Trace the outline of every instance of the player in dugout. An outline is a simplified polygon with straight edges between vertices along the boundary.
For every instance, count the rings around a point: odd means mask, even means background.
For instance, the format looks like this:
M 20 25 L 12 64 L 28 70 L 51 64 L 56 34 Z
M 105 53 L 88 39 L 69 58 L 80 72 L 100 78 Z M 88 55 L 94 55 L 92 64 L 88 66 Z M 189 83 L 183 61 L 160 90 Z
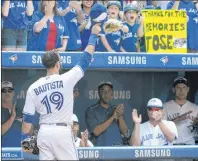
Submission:
M 164 106 L 164 119 L 172 121 L 175 123 L 177 128 L 179 137 L 178 138 L 175 143 L 177 145 L 191 145 L 195 144 L 195 142 L 194 135 L 195 135 L 194 131 L 191 131 L 190 126 L 194 120 L 198 120 L 198 105 L 194 104 L 187 100 L 187 96 L 189 92 L 190 89 L 189 86 L 187 79 L 182 77 L 179 77 L 175 79 L 173 85 L 173 92 L 175 95 L 175 99 L 165 103 L 163 106 Z
M 110 146 L 123 145 L 121 134 L 125 136 L 127 139 L 129 136 L 129 132 L 128 128 L 124 119 L 124 105 L 122 104 L 117 105 L 119 106 L 112 105 L 111 102 L 113 95 L 113 85 L 109 82 L 103 82 L 98 85 L 98 87 L 99 101 L 95 104 L 90 107 L 88 107 L 85 113 L 85 118 L 86 124 L 90 133 L 90 138 L 92 142 L 95 146 Z
M 142 116 L 138 114 L 136 109 L 133 109 L 132 114 L 132 119 L 134 122 L 134 130 L 131 139 L 131 145 L 136 146 L 157 146 L 172 145 L 176 138 L 178 138 L 178 135 L 176 126 L 174 122 L 170 121 L 163 120 L 163 114 L 164 112 L 161 100 L 157 98 L 153 98 L 148 101 L 147 106 L 147 111 L 149 119 L 150 120 L 146 122 L 142 124 L 141 125 L 142 120 Z

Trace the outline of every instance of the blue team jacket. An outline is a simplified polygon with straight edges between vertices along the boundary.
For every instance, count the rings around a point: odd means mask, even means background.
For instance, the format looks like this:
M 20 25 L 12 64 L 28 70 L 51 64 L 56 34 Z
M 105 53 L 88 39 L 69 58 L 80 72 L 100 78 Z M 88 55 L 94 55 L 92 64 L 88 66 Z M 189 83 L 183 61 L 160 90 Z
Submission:
M 47 24 L 40 33 L 36 34 L 33 30 L 29 41 L 28 42 L 27 51 L 46 51 L 46 45 L 48 37 L 49 31 L 50 21 L 48 20 Z M 54 16 L 54 23 L 56 24 L 57 30 L 56 48 L 58 48 L 62 47 L 62 37 L 69 38 L 67 25 L 66 24 L 64 18 L 61 16 Z M 38 11 L 36 12 L 35 12 L 32 18 L 32 26 L 33 28 L 35 23 L 40 21 L 44 16 L 44 14 L 39 11 Z

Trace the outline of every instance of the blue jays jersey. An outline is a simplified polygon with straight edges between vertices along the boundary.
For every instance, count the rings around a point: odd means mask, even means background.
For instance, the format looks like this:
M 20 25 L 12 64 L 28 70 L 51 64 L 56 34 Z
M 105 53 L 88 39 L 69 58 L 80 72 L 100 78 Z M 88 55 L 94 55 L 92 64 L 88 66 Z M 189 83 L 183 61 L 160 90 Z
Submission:
M 123 25 L 127 25 L 128 29 L 129 27 L 129 32 L 127 33 L 123 33 L 121 41 L 121 45 L 124 50 L 128 52 L 135 52 L 137 51 L 137 47 L 136 49 L 138 38 L 137 33 L 139 26 L 139 24 L 135 24 L 131 26 L 130 24 L 126 23 Z
M 105 36 L 109 44 L 114 51 L 119 52 L 120 52 L 120 44 L 122 33 L 122 31 L 120 30 L 116 32 L 109 33 L 105 33 L 103 29 L 100 35 L 103 36 Z M 98 41 L 96 47 L 96 51 L 103 52 L 107 51 L 107 50 L 103 44 L 101 40 L 102 39 L 98 39 Z
M 67 44 L 67 49 L 65 49 L 70 51 L 72 50 L 76 50 L 80 48 L 81 48 L 81 42 L 80 33 L 78 27 L 77 18 L 77 14 L 75 9 L 71 9 L 71 11 L 70 11 L 64 16 L 65 22 L 66 22 L 69 33 L 68 33 L 70 38 Z M 58 10 L 64 10 L 67 6 L 68 8 L 69 2 L 69 1 L 62 0 L 58 0 Z
M 64 17 L 68 27 L 70 40 L 68 42 L 67 46 L 67 50 L 76 50 L 81 48 L 81 39 L 79 29 L 78 30 L 77 14 L 75 9 L 70 9 L 72 10 L 68 12 Z
M 198 14 L 196 7 L 192 1 L 186 1 L 186 2 L 182 0 L 179 2 L 179 6 L 178 9 L 181 10 L 185 10 L 187 13 L 187 15 L 189 19 L 188 18 L 187 29 L 187 36 L 188 42 L 187 40 L 188 49 L 196 49 L 197 42 L 196 40 L 195 31 L 198 30 L 195 19 L 197 16 L 197 12 Z M 173 2 L 169 2 L 167 8 L 167 9 L 171 9 L 174 3 Z
M 89 38 L 91 34 L 91 29 L 86 29 L 86 28 L 80 32 L 80 34 L 82 45 L 81 49 L 83 52 L 86 47 L 88 43 Z M 84 19 L 85 17 L 84 21 L 88 21 L 89 17 L 89 16 L 84 13 Z
M 69 6 L 69 0 L 57 0 L 58 4 L 58 10 L 63 10 L 67 7 Z
M 37 1 L 35 1 L 33 0 L 34 12 L 38 11 L 39 10 L 39 6 L 40 2 L 39 0 Z
M 9 12 L 8 17 L 3 17 L 3 23 L 4 21 L 3 28 L 8 29 L 27 29 L 28 24 L 28 20 L 26 12 L 27 6 L 27 1 L 25 0 L 25 1 L 12 0 L 11 2 L 10 0 Z M 5 0 L 2 0 L 1 4 L 2 6 Z
M 35 112 L 38 112 L 39 115 L 40 113 L 39 124 L 46 123 L 67 123 L 68 125 L 72 125 L 73 123 L 72 119 L 73 109 L 73 105 L 74 101 L 73 96 L 73 89 L 77 82 L 83 77 L 84 73 L 81 66 L 77 65 L 67 72 L 61 75 L 56 74 L 40 78 L 29 87 L 27 93 L 25 104 L 23 111 L 25 115 L 35 116 Z
M 27 50 L 30 51 L 46 51 L 46 45 L 48 37 L 48 36 L 50 29 L 50 22 L 49 19 L 47 23 L 44 27 L 41 32 L 37 34 L 32 31 L 32 33 L 30 39 L 28 43 Z M 57 30 L 56 47 L 57 48 L 63 47 L 62 46 L 62 38 L 69 38 L 67 25 L 66 24 L 64 18 L 61 16 L 54 16 L 54 22 L 56 26 Z M 33 27 L 35 23 L 40 21 L 44 16 L 40 11 L 36 11 L 38 12 L 35 12 L 32 18 L 32 21 Z

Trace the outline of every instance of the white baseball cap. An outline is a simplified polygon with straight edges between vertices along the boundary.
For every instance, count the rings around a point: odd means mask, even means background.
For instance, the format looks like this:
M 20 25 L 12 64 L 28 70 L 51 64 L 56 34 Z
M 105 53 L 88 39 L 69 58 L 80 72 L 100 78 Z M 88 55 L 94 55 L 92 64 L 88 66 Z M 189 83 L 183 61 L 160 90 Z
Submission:
M 163 108 L 162 101 L 160 99 L 156 98 L 153 98 L 149 100 L 147 104 L 147 108 L 153 108 L 158 107 L 159 108 Z
M 72 116 L 72 120 L 73 122 L 77 122 L 78 124 L 78 118 L 74 113 Z
M 7 81 L 3 81 L 1 85 L 1 89 L 7 88 L 11 88 L 14 89 L 13 86 L 13 85 L 11 82 Z

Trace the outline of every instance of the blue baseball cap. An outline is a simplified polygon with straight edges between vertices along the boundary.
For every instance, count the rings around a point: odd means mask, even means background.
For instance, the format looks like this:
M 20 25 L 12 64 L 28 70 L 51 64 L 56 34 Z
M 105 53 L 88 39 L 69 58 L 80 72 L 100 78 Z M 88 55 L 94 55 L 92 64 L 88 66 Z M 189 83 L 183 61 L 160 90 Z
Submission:
M 107 5 L 107 8 L 113 5 L 116 5 L 119 9 L 120 11 L 121 7 L 121 3 L 118 1 L 109 1 Z
M 105 6 L 101 4 L 97 3 L 95 3 L 92 7 L 91 9 L 89 18 L 88 23 L 86 27 L 86 29 L 88 29 L 95 25 L 97 23 L 104 23 L 102 22 L 106 21 L 107 17 L 107 10 Z
M 137 7 L 138 6 L 126 5 L 124 9 L 124 13 L 125 13 L 131 10 L 136 11 L 138 14 L 139 11 Z

